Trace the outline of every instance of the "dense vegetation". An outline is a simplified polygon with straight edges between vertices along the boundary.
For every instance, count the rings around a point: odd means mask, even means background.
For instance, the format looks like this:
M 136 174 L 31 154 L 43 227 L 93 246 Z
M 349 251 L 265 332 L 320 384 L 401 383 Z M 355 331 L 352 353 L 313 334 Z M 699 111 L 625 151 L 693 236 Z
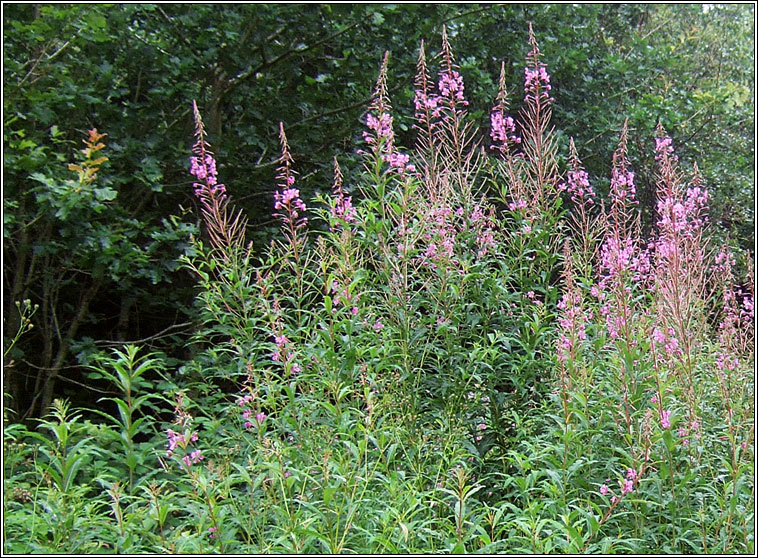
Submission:
M 5 6 L 4 387 L 4 551 L 9 552 L 519 552 L 752 553 L 754 549 L 754 414 L 752 9 L 743 6 L 543 6 L 368 6 L 13 6 Z

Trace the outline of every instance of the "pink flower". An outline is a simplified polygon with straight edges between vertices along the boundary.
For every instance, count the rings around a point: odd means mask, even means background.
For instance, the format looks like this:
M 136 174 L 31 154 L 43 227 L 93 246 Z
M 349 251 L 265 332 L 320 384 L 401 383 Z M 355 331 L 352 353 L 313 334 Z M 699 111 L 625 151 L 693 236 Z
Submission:
M 197 139 L 192 150 L 195 156 L 190 158 L 190 173 L 200 181 L 193 184 L 194 192 L 206 209 L 212 213 L 228 201 L 224 184 L 218 184 L 216 162 L 210 150 L 209 144 L 205 141 L 202 120 L 196 104 L 193 100 L 193 111 L 195 123 L 195 135 Z
M 238 398 L 237 403 L 238 406 L 243 407 L 248 403 L 252 401 L 253 398 L 252 395 L 246 395 L 246 396 Z
M 634 488 L 634 481 L 632 480 L 625 480 L 623 484 L 622 490 L 622 494 L 626 494 L 632 492 Z
M 167 429 L 166 433 L 168 438 L 168 442 L 167 457 L 171 457 L 171 456 L 176 448 L 179 447 L 185 448 L 189 441 L 185 435 L 180 433 L 175 432 L 171 429 Z
M 602 495 L 606 495 L 608 493 L 609 489 L 607 485 L 605 484 L 603 484 L 600 488 L 600 492 Z
M 570 163 L 572 168 L 568 173 L 566 182 L 558 184 L 558 189 L 571 194 L 571 200 L 575 203 L 582 204 L 586 202 L 589 204 L 593 203 L 594 192 L 589 182 L 589 178 L 588 174 L 581 165 L 576 154 L 572 151 Z
M 525 99 L 528 103 L 530 100 L 535 101 L 551 103 L 553 100 L 548 93 L 551 90 L 550 77 L 546 70 L 545 64 L 540 61 L 541 55 L 530 22 L 529 31 L 529 42 L 532 47 L 526 58 L 528 65 L 524 70 L 525 76 L 524 81 Z
M 665 343 L 665 336 L 662 331 L 657 328 L 655 328 L 652 335 L 653 339 L 657 342 L 661 344 Z
M 342 188 L 343 176 L 336 157 L 334 159 L 334 181 L 332 189 L 332 193 L 335 200 L 331 212 L 333 218 L 340 220 L 347 224 L 354 222 L 357 215 L 356 211 L 352 204 L 350 196 L 346 196 Z M 341 227 L 342 223 L 337 225 Z
M 661 424 L 662 428 L 667 429 L 671 427 L 669 416 L 670 418 L 671 411 L 665 410 L 664 409 L 661 413 Z
M 635 479 L 637 475 L 635 469 L 631 468 L 628 468 L 626 474 L 626 479 L 633 480 Z
M 442 98 L 443 97 L 460 102 L 460 103 L 465 106 L 469 103 L 465 100 L 463 95 L 464 87 L 463 79 L 457 71 L 454 70 L 450 71 L 443 71 L 440 75 L 440 79 L 438 85 Z
M 659 137 L 655 138 L 656 145 L 655 148 L 656 156 L 656 160 L 661 160 L 664 158 L 669 156 L 676 160 L 676 156 L 673 154 L 674 150 L 672 144 L 672 139 L 667 136 L 665 137 Z
M 380 319 L 377 319 L 377 320 L 373 326 L 373 329 L 378 332 L 379 331 L 380 331 L 385 327 L 382 323 Z
M 306 225 L 307 219 L 303 214 L 306 210 L 306 206 L 299 196 L 299 190 L 292 187 L 295 182 L 295 171 L 291 168 L 293 162 L 282 123 L 280 121 L 280 136 L 281 150 L 280 165 L 277 170 L 277 177 L 279 189 L 274 194 L 275 200 L 274 209 L 280 213 L 274 213 L 275 217 L 281 218 L 290 238 L 294 243 L 296 230 Z
M 496 106 L 492 111 L 490 115 L 491 130 L 490 133 L 493 143 L 489 148 L 503 152 L 507 152 L 509 143 L 513 143 L 517 144 L 521 143 L 521 139 L 515 133 L 515 123 L 512 117 L 503 115 L 503 106 Z
M 525 209 L 529 206 L 528 205 L 526 201 L 522 199 L 521 199 L 508 203 L 508 207 L 510 211 L 515 211 Z
M 344 194 L 340 192 L 334 207 L 332 210 L 332 216 L 336 218 L 344 220 L 347 223 L 353 223 L 356 219 L 356 211 L 352 204 L 350 196 L 344 196 Z
M 258 423 L 261 424 L 263 423 L 266 418 L 266 414 L 262 412 L 259 412 L 255 417 Z

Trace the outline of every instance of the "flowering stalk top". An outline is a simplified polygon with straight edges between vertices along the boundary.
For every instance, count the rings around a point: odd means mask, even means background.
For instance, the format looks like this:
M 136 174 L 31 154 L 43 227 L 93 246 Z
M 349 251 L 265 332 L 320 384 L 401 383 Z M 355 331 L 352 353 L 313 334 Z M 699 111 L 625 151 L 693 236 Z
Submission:
M 195 124 L 195 133 L 196 141 L 192 150 L 194 154 L 190 159 L 190 173 L 200 181 L 194 184 L 195 194 L 206 206 L 213 198 L 222 201 L 227 198 L 225 184 L 219 184 L 217 175 L 216 162 L 209 145 L 206 141 L 203 123 L 196 103 L 193 99 L 193 113 Z
M 615 217 L 622 218 L 628 218 L 627 207 L 628 204 L 636 205 L 638 202 L 635 197 L 636 195 L 636 189 L 634 181 L 635 175 L 630 169 L 630 165 L 627 156 L 627 146 L 628 118 L 626 118 L 622 129 L 618 147 L 613 156 L 613 163 L 611 183 L 612 211 L 616 213 Z
M 198 441 L 199 437 L 197 433 L 190 429 L 191 418 L 184 408 L 183 394 L 179 391 L 174 411 L 175 413 L 175 418 L 173 422 L 178 428 L 178 432 L 171 429 L 166 429 L 166 433 L 168 440 L 168 446 L 166 452 L 166 457 L 171 458 L 179 449 L 183 456 L 179 459 L 188 472 L 191 466 L 198 463 L 204 459 L 201 450 L 192 448 L 193 444 Z
M 692 186 L 685 190 L 680 184 L 680 178 L 676 164 L 678 159 L 674 152 L 672 141 L 659 122 L 656 131 L 655 158 L 659 165 L 658 176 L 659 182 L 657 206 L 657 211 L 659 218 L 657 225 L 661 234 L 660 244 L 665 248 L 666 241 L 671 242 L 677 236 L 692 237 L 704 226 L 707 220 L 706 216 L 708 197 L 708 192 L 703 186 L 696 166 Z
M 371 146 L 374 153 L 379 152 L 384 155 L 390 154 L 394 149 L 394 133 L 392 125 L 391 106 L 387 92 L 387 72 L 389 51 L 385 51 L 376 84 L 373 99 L 367 115 L 367 126 L 370 131 L 363 133 L 364 140 Z
M 537 101 L 540 105 L 544 103 L 551 104 L 553 100 L 549 93 L 552 88 L 550 81 L 550 77 L 546 69 L 546 65 L 540 61 L 541 55 L 533 30 L 531 22 L 529 25 L 529 43 L 532 47 L 531 51 L 527 54 L 526 60 L 524 88 L 526 101 Z
M 306 210 L 306 206 L 299 196 L 299 190 L 293 187 L 295 180 L 295 172 L 291 167 L 293 162 L 283 125 L 280 121 L 280 138 L 282 154 L 280 160 L 277 177 L 279 190 L 275 192 L 275 201 L 274 208 L 278 213 L 273 214 L 283 219 L 285 226 L 292 232 L 306 225 L 307 219 L 303 214 Z
M 386 78 L 389 55 L 389 51 L 385 51 L 375 90 L 373 99 L 366 118 L 366 123 L 369 131 L 363 133 L 363 138 L 371 147 L 372 152 L 381 158 L 383 162 L 389 163 L 391 169 L 402 175 L 407 171 L 412 172 L 416 171 L 414 165 L 409 164 L 410 157 L 398 151 L 395 146 L 394 140 L 393 119 L 390 113 L 391 106 L 387 92 Z
M 608 301 L 600 307 L 600 314 L 605 317 L 608 334 L 611 339 L 620 338 L 628 345 L 631 341 L 635 327 L 632 286 L 650 280 L 650 257 L 648 251 L 640 248 L 638 239 L 632 221 L 631 205 L 635 204 L 634 174 L 630 169 L 626 155 L 627 151 L 627 131 L 628 121 L 624 121 L 618 148 L 614 154 L 611 181 L 611 208 L 608 220 L 609 225 L 600 253 L 599 279 L 597 295 L 601 300 L 610 294 Z
M 415 113 L 415 121 L 414 128 L 419 130 L 419 134 L 420 145 L 429 148 L 432 144 L 432 131 L 434 127 L 436 119 L 440 117 L 440 98 L 432 92 L 425 54 L 424 47 L 424 42 L 422 39 L 420 47 L 416 76 L 414 81 L 415 91 L 414 97 Z
M 196 103 L 193 100 L 193 111 L 196 141 L 192 149 L 193 154 L 190 158 L 190 173 L 198 180 L 193 185 L 195 194 L 201 203 L 201 209 L 212 245 L 221 252 L 223 259 L 228 261 L 231 256 L 230 250 L 242 246 L 245 234 L 246 219 L 240 210 L 232 211 L 228 208 L 229 202 L 225 185 L 218 182 L 218 176 L 215 159 L 206 140 L 202 119 Z
M 510 145 L 520 143 L 521 139 L 515 133 L 515 122 L 511 116 L 507 116 L 508 106 L 505 78 L 505 64 L 501 61 L 501 69 L 499 81 L 499 88 L 496 103 L 490 114 L 490 119 L 491 129 L 490 134 L 493 142 L 489 149 L 498 150 L 502 153 L 508 152 Z
M 452 111 L 457 111 L 458 105 L 467 106 L 468 104 L 464 97 L 464 84 L 462 76 L 458 72 L 450 44 L 447 36 L 446 27 L 443 25 L 442 36 L 442 49 L 443 65 L 439 74 L 438 88 L 440 92 L 440 96 L 446 103 Z
M 565 183 L 559 184 L 559 189 L 565 191 L 571 195 L 571 200 L 578 205 L 593 204 L 594 191 L 589 183 L 588 174 L 581 165 L 573 139 L 572 137 L 570 140 L 570 154 L 569 163 L 570 169 Z

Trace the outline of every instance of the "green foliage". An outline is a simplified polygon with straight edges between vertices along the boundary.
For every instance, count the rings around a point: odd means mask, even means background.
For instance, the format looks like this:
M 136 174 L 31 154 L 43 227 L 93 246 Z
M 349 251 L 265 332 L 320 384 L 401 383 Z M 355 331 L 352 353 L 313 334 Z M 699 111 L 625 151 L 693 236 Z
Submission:
M 28 297 L 44 310 L 33 318 L 17 309 L 9 309 L 8 326 L 12 328 L 36 325 L 34 331 L 15 344 L 19 363 L 10 368 L 8 390 L 14 407 L 24 419 L 34 414 L 35 406 L 45 410 L 52 400 L 55 382 L 82 332 L 97 324 L 104 309 L 100 305 L 104 298 L 115 298 L 124 303 L 118 327 L 122 336 L 129 321 L 130 307 L 148 296 L 147 286 L 166 283 L 173 277 L 178 266 L 166 250 L 182 252 L 189 249 L 187 235 L 195 229 L 173 217 L 153 223 L 139 219 L 132 213 L 137 207 L 116 203 L 122 193 L 112 181 L 99 175 L 107 173 L 108 157 L 104 156 L 103 134 L 91 129 L 77 162 L 68 165 L 68 173 L 74 172 L 75 179 L 65 173 L 59 157 L 29 175 L 24 188 L 17 195 L 13 203 L 6 203 L 5 238 L 12 265 L 7 287 L 10 298 Z M 27 144 L 11 142 L 10 151 L 33 148 L 34 143 L 28 140 Z M 11 196 L 18 185 L 11 180 Z
M 656 171 L 635 164 L 654 156 L 638 142 L 662 119 L 675 130 L 675 140 L 694 126 L 661 93 L 681 86 L 655 65 L 672 64 L 672 76 L 691 69 L 657 32 L 699 33 L 700 12 L 687 6 L 12 6 L 7 49 L 17 55 L 5 74 L 10 196 L 5 200 L 7 241 L 16 266 L 7 268 L 16 311 L 6 325 L 5 354 L 23 363 L 39 345 L 46 365 L 22 410 L 50 397 L 36 429 L 4 412 L 4 551 L 9 553 L 752 553 L 754 551 L 754 375 L 750 337 L 752 292 L 737 297 L 728 258 L 709 259 L 720 238 L 701 228 L 671 236 L 661 224 L 645 223 L 646 200 L 681 201 L 691 183 L 659 151 Z M 228 216 L 266 189 L 273 110 L 280 120 L 295 119 L 292 145 L 308 145 L 313 161 L 295 151 L 291 169 L 282 126 L 277 201 L 294 185 L 308 202 L 308 227 L 279 207 L 273 242 L 251 245 L 241 234 L 203 237 L 178 217 L 165 217 L 176 200 L 191 196 L 190 181 L 179 173 L 188 152 L 179 122 L 195 94 L 206 106 L 208 137 L 218 146 L 220 177 L 233 198 L 232 213 L 209 211 L 201 198 L 203 231 L 229 232 Z M 97 325 L 104 298 L 121 297 L 166 311 L 176 301 L 174 278 L 190 273 L 196 279 L 192 349 L 179 360 L 129 343 L 107 354 L 81 338 Z M 619 108 L 631 113 L 631 154 L 644 202 L 621 213 L 613 197 L 610 215 L 593 208 L 585 217 L 563 193 L 566 134 L 580 128 L 578 154 L 594 142 L 605 160 L 589 162 L 590 180 L 610 174 L 610 143 L 598 139 L 619 127 Z M 520 143 L 489 152 L 479 127 L 492 103 L 497 64 L 487 55 L 499 47 L 506 59 L 508 90 L 522 90 L 524 19 L 534 20 L 554 87 L 555 103 L 534 96 L 513 102 Z M 396 104 L 411 100 L 403 80 L 410 81 L 416 46 L 404 48 L 446 20 L 441 57 L 429 56 L 431 72 L 457 60 L 469 105 L 439 90 L 441 111 L 427 140 L 403 150 L 421 124 L 409 112 L 390 113 L 388 90 Z M 370 103 L 369 136 L 343 174 L 336 164 L 331 196 L 323 178 L 324 162 L 316 163 L 323 145 L 356 133 L 350 119 Z M 96 408 L 72 411 L 71 403 L 54 397 L 50 386 L 77 351 L 88 372 L 81 385 L 102 392 Z M 91 127 L 81 158 L 64 169 L 70 136 L 52 121 L 67 110 Z M 387 57 L 374 96 L 364 104 L 369 81 L 364 56 L 377 60 L 385 43 L 400 45 L 388 77 Z M 744 96 L 740 61 L 729 69 L 731 112 L 753 102 Z M 612 241 L 630 233 L 620 272 L 607 263 L 614 256 Z M 32 383 L 8 363 L 13 401 Z M 120 122 L 110 129 L 107 151 L 89 115 Z M 634 92 L 607 85 L 642 75 Z M 654 225 L 656 244 L 648 254 L 641 234 Z M 243 105 L 266 106 L 228 125 Z M 713 8 L 715 19 L 741 13 L 741 7 Z M 684 162 L 698 149 L 697 135 L 680 151 Z M 669 285 L 687 286 L 686 294 L 667 299 Z M 584 97 L 570 83 L 592 84 Z M 352 196 L 355 213 L 346 212 L 345 196 Z
M 127 487 L 130 494 L 135 490 L 134 478 L 139 467 L 145 480 L 150 478 L 144 476 L 146 472 L 145 463 L 147 452 L 139 447 L 138 436 L 156 434 L 151 428 L 152 418 L 150 414 L 146 414 L 146 410 L 158 411 L 151 400 L 158 399 L 158 395 L 152 392 L 152 383 L 142 377 L 148 372 L 161 370 L 162 364 L 158 359 L 148 358 L 138 358 L 138 348 L 133 345 L 127 345 L 124 352 L 113 350 L 114 357 L 102 357 L 98 359 L 98 364 L 89 376 L 92 379 L 104 378 L 115 385 L 122 394 L 121 398 L 102 398 L 99 402 L 108 401 L 116 405 L 118 414 L 114 415 L 101 411 L 97 412 L 107 421 L 113 423 L 115 440 L 120 445 L 124 460 L 117 458 L 114 451 L 113 461 L 124 463 L 129 481 Z M 113 471 L 114 478 L 122 478 L 122 471 Z

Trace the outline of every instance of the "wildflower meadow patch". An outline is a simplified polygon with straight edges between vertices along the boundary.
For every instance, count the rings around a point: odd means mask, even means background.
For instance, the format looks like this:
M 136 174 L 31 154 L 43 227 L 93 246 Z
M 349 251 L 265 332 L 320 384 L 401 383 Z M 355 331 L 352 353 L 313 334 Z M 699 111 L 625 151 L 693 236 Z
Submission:
M 680 161 L 674 143 L 660 123 L 654 138 L 643 138 L 655 163 L 655 214 L 651 231 L 641 225 L 635 173 L 627 149 L 634 130 L 620 128 L 607 189 L 586 171 L 574 141 L 557 134 L 551 122 L 557 94 L 530 25 L 522 91 L 508 92 L 504 63 L 488 115 L 470 115 L 464 76 L 443 26 L 439 55 L 431 58 L 422 42 L 415 75 L 413 146 L 402 146 L 395 132 L 388 82 L 389 53 L 384 55 L 359 146 L 364 168 L 348 175 L 334 158 L 334 178 L 312 199 L 302 199 L 297 168 L 282 122 L 279 126 L 280 158 L 272 183 L 271 214 L 280 231 L 267 247 L 255 247 L 246 239 L 246 216 L 233 204 L 243 185 L 223 183 L 223 169 L 207 139 L 200 108 L 193 103 L 194 145 L 188 161 L 202 229 L 180 264 L 196 279 L 198 319 L 192 344 L 199 349 L 179 367 L 134 344 L 100 355 L 91 372 L 111 385 L 98 423 L 60 399 L 36 430 L 17 423 L 5 428 L 4 551 L 10 553 L 638 553 L 754 553 L 754 277 L 734 278 L 735 258 L 728 245 L 715 245 L 709 232 L 708 191 L 694 162 Z M 81 187 L 94 182 L 103 156 L 93 150 L 77 170 Z M 104 138 L 93 129 L 91 143 Z

